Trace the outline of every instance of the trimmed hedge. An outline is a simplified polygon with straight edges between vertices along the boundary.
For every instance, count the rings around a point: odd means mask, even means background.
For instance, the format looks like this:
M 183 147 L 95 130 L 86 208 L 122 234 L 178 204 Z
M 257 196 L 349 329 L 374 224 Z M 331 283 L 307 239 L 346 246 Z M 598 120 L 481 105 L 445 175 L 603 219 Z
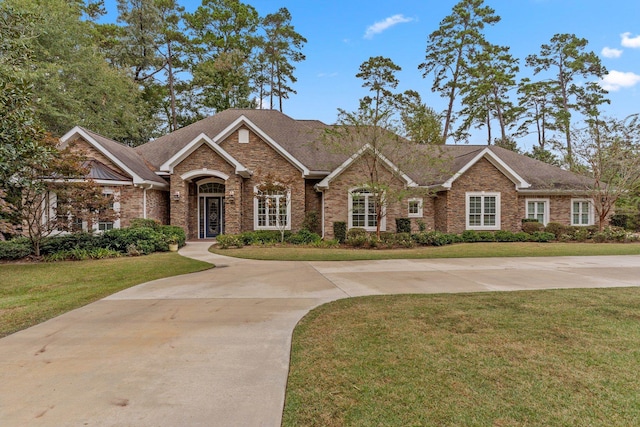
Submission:
M 334 222 L 333 224 L 334 236 L 336 240 L 340 243 L 342 243 L 346 240 L 347 234 L 347 223 L 345 222 Z
M 411 233 L 411 222 L 410 218 L 396 218 L 396 232 L 399 233 Z

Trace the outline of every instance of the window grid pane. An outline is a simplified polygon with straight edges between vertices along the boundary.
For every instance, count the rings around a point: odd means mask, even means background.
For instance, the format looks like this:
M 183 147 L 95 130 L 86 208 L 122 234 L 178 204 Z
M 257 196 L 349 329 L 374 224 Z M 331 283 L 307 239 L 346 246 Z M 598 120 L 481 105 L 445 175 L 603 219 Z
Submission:
M 497 196 L 469 196 L 469 207 L 468 224 L 472 227 L 491 227 L 497 224 Z

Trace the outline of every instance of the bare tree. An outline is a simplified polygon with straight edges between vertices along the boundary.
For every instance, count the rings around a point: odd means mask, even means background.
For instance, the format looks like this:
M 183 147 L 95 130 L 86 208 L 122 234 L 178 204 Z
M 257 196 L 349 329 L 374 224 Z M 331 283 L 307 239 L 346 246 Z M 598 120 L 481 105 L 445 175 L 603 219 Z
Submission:
M 580 162 L 586 166 L 588 175 L 592 177 L 594 182 L 591 192 L 595 211 L 598 217 L 601 231 L 607 218 L 613 211 L 616 204 L 620 198 L 637 190 L 640 186 L 640 118 L 637 114 L 622 120 L 610 119 L 590 123 L 586 128 L 573 131 L 573 138 L 575 145 L 574 153 Z

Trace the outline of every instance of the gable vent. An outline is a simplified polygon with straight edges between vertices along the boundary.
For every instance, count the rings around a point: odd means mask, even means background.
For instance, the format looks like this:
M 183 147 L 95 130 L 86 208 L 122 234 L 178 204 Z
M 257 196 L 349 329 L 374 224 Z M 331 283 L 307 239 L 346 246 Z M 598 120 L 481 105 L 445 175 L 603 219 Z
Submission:
M 241 129 L 238 131 L 238 135 L 239 143 L 249 143 L 249 131 L 246 129 Z

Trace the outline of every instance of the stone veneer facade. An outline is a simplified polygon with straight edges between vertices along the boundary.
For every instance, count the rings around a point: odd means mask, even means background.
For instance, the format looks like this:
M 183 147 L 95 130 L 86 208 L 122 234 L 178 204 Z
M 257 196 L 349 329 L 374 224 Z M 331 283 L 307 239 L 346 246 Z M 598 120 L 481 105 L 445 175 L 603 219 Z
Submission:
M 349 223 L 350 208 L 349 203 L 349 192 L 354 189 L 362 187 L 361 183 L 366 182 L 369 172 L 365 158 L 360 158 L 352 163 L 349 167 L 331 181 L 328 189 L 324 190 L 324 216 L 323 221 L 325 237 L 330 238 L 334 237 L 333 223 L 338 222 Z M 423 217 L 411 218 L 412 230 L 418 232 L 418 220 L 423 221 L 428 229 L 433 229 L 434 225 L 433 216 L 433 202 L 430 196 L 417 190 L 416 194 L 407 195 L 400 201 L 393 201 L 389 200 L 386 206 L 385 226 L 381 231 L 396 232 L 396 218 L 408 218 L 408 198 L 418 198 L 423 200 Z M 379 182 L 387 184 L 397 193 L 406 188 L 406 184 L 384 167 L 379 167 L 380 176 Z M 365 154 L 366 157 L 372 154 Z
M 246 179 L 235 173 L 235 168 L 205 143 L 201 145 L 175 166 L 169 180 L 170 190 L 146 189 L 130 184 L 105 185 L 105 190 L 114 193 L 120 205 L 120 227 L 128 227 L 132 219 L 145 217 L 184 228 L 189 239 L 199 239 L 198 208 L 198 185 L 206 179 L 213 179 L 225 185 L 225 234 L 254 230 L 254 190 L 269 174 L 276 180 L 287 184 L 291 190 L 291 231 L 297 231 L 302 227 L 306 213 L 316 211 L 326 238 L 334 238 L 333 224 L 338 221 L 349 222 L 349 192 L 365 181 L 369 172 L 364 158 L 358 159 L 331 181 L 329 188 L 320 193 L 315 188 L 321 178 L 305 179 L 299 169 L 248 128 L 249 132 L 249 143 L 239 143 L 238 129 L 220 143 L 221 147 L 253 174 Z M 433 193 L 417 190 L 415 194 L 409 194 L 401 201 L 388 201 L 386 208 L 385 231 L 396 232 L 395 218 L 408 218 L 408 200 L 417 198 L 423 201 L 422 216 L 411 218 L 412 231 L 417 232 L 421 221 L 426 229 L 452 233 L 462 233 L 466 228 L 466 196 L 468 192 L 500 193 L 500 230 L 521 231 L 522 220 L 526 215 L 526 203 L 528 199 L 543 199 L 549 202 L 549 222 L 571 225 L 571 199 L 585 196 L 551 195 L 517 192 L 515 184 L 488 160 L 482 158 L 454 181 L 450 189 Z M 80 150 L 87 158 L 98 160 L 124 176 L 129 175 L 82 138 L 71 141 L 73 149 Z M 406 184 L 382 167 L 383 182 L 389 182 L 395 190 L 403 189 Z M 190 172 L 192 176 L 184 181 L 181 176 Z M 594 213 L 594 221 L 597 226 L 598 220 Z M 179 192 L 180 198 L 174 197 Z M 219 177 L 228 176 L 226 180 Z
M 501 219 L 500 230 L 520 231 L 522 218 L 524 214 L 520 212 L 517 192 L 514 183 L 487 160 L 483 158 L 473 165 L 462 175 L 455 180 L 449 190 L 439 192 L 436 202 L 436 230 L 449 233 L 462 233 L 466 228 L 466 192 L 477 192 L 500 193 L 501 211 Z
M 249 131 L 249 143 L 240 143 L 237 130 L 227 138 L 219 143 L 219 146 L 254 174 L 247 179 L 235 174 L 235 168 L 205 144 L 201 145 L 175 167 L 171 179 L 170 194 L 181 193 L 180 200 L 171 200 L 171 224 L 185 228 L 189 239 L 198 238 L 198 202 L 197 185 L 199 180 L 212 177 L 208 173 L 212 171 L 219 171 L 230 177 L 225 181 L 221 181 L 225 184 L 225 232 L 231 234 L 254 230 L 254 188 L 264 182 L 266 174 L 270 174 L 274 179 L 287 184 L 291 192 L 291 229 L 295 231 L 300 229 L 304 220 L 306 201 L 306 188 L 302 172 L 254 133 Z M 184 173 L 201 170 L 203 174 L 186 181 L 181 178 Z M 189 184 L 194 185 L 190 190 Z

